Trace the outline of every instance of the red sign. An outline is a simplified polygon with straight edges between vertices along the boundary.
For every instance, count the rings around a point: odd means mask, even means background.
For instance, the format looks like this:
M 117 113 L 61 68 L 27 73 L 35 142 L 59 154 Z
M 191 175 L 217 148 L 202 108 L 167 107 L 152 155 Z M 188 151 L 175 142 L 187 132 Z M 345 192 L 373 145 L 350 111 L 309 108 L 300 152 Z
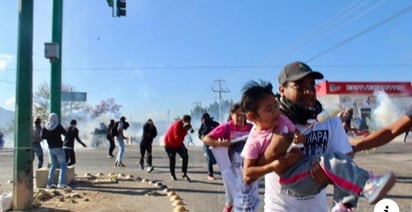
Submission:
M 412 87 L 410 82 L 334 82 L 324 81 L 319 83 L 317 87 L 317 95 L 336 94 L 372 94 L 376 91 L 383 91 L 389 94 L 398 94 L 403 95 L 412 96 Z

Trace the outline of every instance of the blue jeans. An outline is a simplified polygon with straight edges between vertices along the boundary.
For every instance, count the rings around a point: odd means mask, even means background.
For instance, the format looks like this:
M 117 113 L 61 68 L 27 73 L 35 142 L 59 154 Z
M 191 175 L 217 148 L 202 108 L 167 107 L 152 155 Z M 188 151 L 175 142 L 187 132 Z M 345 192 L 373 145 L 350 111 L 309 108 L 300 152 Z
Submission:
M 117 140 L 119 145 L 119 149 L 116 160 L 118 163 L 122 163 L 123 156 L 125 149 L 123 137 L 122 139 L 120 136 L 116 136 L 117 138 Z
M 43 151 L 40 143 L 33 143 L 33 148 L 34 152 L 37 156 L 38 160 L 38 164 L 37 168 L 39 169 L 42 168 L 44 160 Z M 34 154 L 33 156 L 33 161 L 34 159 Z
M 204 153 L 205 151 L 207 158 L 207 166 L 208 174 L 209 176 L 213 176 L 214 174 L 213 165 L 216 164 L 216 161 L 212 152 L 209 147 L 209 145 L 205 144 L 203 146 Z
M 58 184 L 61 185 L 65 184 L 65 179 L 67 167 L 66 162 L 65 152 L 64 152 L 63 148 L 50 148 L 49 151 L 50 158 L 51 160 L 51 164 L 48 176 L 48 185 L 50 185 L 54 184 L 54 179 L 55 171 L 58 165 L 60 165 L 60 171 L 59 175 Z

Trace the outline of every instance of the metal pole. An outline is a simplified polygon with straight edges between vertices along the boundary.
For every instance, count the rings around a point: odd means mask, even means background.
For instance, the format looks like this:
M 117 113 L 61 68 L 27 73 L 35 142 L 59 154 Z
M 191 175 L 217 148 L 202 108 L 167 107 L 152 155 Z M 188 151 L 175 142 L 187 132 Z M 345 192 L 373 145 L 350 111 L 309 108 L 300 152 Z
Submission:
M 52 41 L 58 43 L 59 47 L 58 58 L 51 62 L 51 75 L 50 102 L 51 106 L 49 111 L 57 114 L 61 121 L 61 98 L 62 76 L 62 69 L 61 71 L 62 63 L 62 35 L 63 13 L 63 0 L 53 0 L 53 5 L 52 38 Z
M 13 197 L 13 210 L 16 211 L 26 210 L 32 208 L 33 202 L 33 178 L 32 155 L 32 144 L 31 140 L 32 134 L 32 83 L 33 73 L 32 69 L 33 36 L 33 0 L 19 0 L 19 7 L 18 11 L 19 15 L 18 36 L 17 61 L 16 90 L 15 120 L 16 118 L 15 128 L 14 172 Z

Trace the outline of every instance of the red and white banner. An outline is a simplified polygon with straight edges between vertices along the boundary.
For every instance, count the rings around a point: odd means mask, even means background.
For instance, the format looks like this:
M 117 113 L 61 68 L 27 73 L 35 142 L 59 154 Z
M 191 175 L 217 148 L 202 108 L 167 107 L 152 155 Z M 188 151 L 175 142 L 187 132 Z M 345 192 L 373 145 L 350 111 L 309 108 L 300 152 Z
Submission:
M 337 82 L 323 81 L 317 85 L 317 95 L 321 96 L 329 94 L 372 94 L 376 91 L 383 91 L 388 94 L 396 94 L 408 96 L 412 96 L 412 87 L 410 82 Z

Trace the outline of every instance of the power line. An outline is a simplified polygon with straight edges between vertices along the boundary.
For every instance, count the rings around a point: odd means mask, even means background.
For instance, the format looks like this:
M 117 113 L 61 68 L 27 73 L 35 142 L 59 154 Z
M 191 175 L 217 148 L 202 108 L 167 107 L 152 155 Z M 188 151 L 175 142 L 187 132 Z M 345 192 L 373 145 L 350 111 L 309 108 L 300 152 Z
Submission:
M 271 65 L 220 65 L 208 66 L 204 65 L 184 66 L 165 66 L 154 68 L 149 66 L 147 67 L 94 67 L 86 68 L 88 67 L 78 68 L 63 68 L 64 71 L 83 71 L 81 72 L 88 71 L 123 71 L 146 70 L 192 70 L 215 69 L 236 69 L 237 72 L 239 68 L 240 69 L 269 69 L 280 68 L 284 66 L 284 64 L 275 64 Z M 392 64 L 346 64 L 336 65 L 332 64 L 328 65 L 321 65 L 319 66 L 338 67 L 343 67 L 341 68 L 350 67 L 370 68 L 373 67 L 385 68 L 402 67 L 411 67 L 412 63 L 394 63 Z M 38 71 L 51 71 L 48 69 L 35 69 Z M 16 83 L 10 81 L 0 80 L 7 83 Z M 8 71 L 17 71 L 14 69 L 8 69 Z
M 315 35 L 318 40 L 321 35 L 323 38 L 325 34 L 329 34 L 330 28 L 336 27 L 345 18 L 350 15 L 359 8 L 360 8 L 367 3 L 368 3 L 368 1 L 364 1 L 362 0 L 357 2 L 355 1 L 350 4 L 346 7 L 338 12 L 337 13 L 336 15 L 326 21 L 322 23 L 317 27 L 314 28 L 310 31 L 302 35 L 300 39 L 296 42 L 293 42 L 296 44 L 286 50 L 286 54 L 293 53 L 298 53 L 300 49 L 301 50 L 304 48 L 301 46 L 307 46 L 305 43 L 309 42 Z M 320 36 L 317 36 L 316 35 L 318 34 L 321 33 Z
M 338 22 L 334 23 L 335 28 L 329 29 L 331 30 L 326 31 L 318 36 L 311 42 L 308 42 L 305 46 L 304 44 L 305 48 L 306 48 L 311 47 L 318 43 L 322 40 L 329 36 L 330 34 L 339 32 L 339 31 L 343 30 L 346 26 L 364 16 L 370 12 L 377 8 L 387 0 L 381 0 L 381 1 L 370 7 L 365 10 L 361 10 L 363 11 L 359 14 L 355 16 L 351 16 L 351 18 L 350 19 L 346 19 L 344 22 L 340 23 Z M 303 51 L 304 47 L 300 47 L 299 49 L 294 52 L 295 53 L 297 53 Z
M 383 20 L 371 26 L 349 38 L 344 40 L 341 42 L 323 51 L 318 54 L 307 60 L 308 62 L 312 61 L 317 58 L 324 55 L 329 52 L 334 50 L 347 43 L 367 33 L 392 20 L 412 10 L 412 5 L 408 7 L 406 7 L 406 8 Z

